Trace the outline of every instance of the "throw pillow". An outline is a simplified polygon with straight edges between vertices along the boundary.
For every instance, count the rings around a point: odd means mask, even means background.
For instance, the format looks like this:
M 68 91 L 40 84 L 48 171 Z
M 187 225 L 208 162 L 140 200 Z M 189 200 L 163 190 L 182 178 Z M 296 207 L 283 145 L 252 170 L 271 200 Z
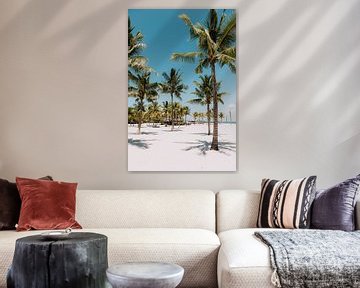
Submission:
M 291 180 L 285 180 L 281 181 L 268 179 L 263 179 L 261 187 L 261 195 L 257 223 L 257 227 L 270 228 L 287 228 L 291 229 L 296 228 L 309 228 L 309 215 L 311 203 L 314 198 L 316 180 L 316 176 L 311 176 L 306 178 Z
M 4 179 L 0 179 L 0 230 L 16 230 L 15 226 L 18 222 L 21 204 L 21 200 L 19 194 L 16 184 L 8 181 Z M 52 180 L 52 176 L 47 176 L 39 179 Z
M 4 179 L 0 179 L 0 230 L 9 230 L 14 229 L 19 217 L 21 202 L 19 194 L 15 183 L 12 183 Z
M 317 191 L 312 207 L 311 228 L 318 229 L 336 230 L 353 231 L 355 228 L 355 207 L 356 197 L 359 190 L 360 182 L 360 173 L 357 177 L 346 180 L 327 189 Z
M 70 183 L 42 180 L 38 180 L 23 178 L 16 178 L 16 182 L 22 202 L 17 230 L 18 231 L 29 230 L 33 229 L 37 230 L 46 229 L 52 229 L 81 228 L 80 224 L 75 219 L 75 206 L 76 208 L 75 198 L 77 183 Z

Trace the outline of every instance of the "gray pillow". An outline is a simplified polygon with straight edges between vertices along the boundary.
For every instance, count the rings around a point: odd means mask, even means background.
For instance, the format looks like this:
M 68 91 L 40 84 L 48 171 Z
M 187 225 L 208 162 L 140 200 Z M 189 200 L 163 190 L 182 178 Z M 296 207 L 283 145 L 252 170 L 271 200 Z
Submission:
M 359 190 L 360 180 L 360 174 L 354 178 L 348 179 L 334 186 L 327 189 L 317 191 L 312 205 L 311 224 L 311 228 L 318 229 L 336 230 L 353 231 L 355 228 L 355 204 L 357 195 Z

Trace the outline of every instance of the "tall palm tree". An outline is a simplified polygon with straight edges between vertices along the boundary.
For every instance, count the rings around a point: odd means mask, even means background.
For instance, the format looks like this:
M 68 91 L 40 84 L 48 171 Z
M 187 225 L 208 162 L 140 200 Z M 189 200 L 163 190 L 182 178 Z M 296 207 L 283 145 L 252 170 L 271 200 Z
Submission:
M 206 21 L 202 24 L 199 23 L 193 24 L 190 18 L 185 13 L 179 16 L 189 28 L 190 38 L 193 40 L 197 40 L 197 51 L 181 53 L 173 53 L 170 59 L 194 63 L 196 59 L 198 62 L 194 72 L 202 74 L 203 68 L 210 68 L 213 81 L 213 110 L 214 126 L 213 137 L 211 147 L 212 150 L 219 150 L 218 145 L 218 102 L 216 72 L 217 63 L 220 67 L 227 66 L 234 74 L 236 70 L 236 49 L 235 45 L 236 37 L 236 17 L 234 13 L 229 16 L 226 15 L 224 10 L 219 18 L 216 10 L 211 9 L 208 14 Z
M 146 47 L 145 43 L 143 42 L 144 38 L 144 37 L 141 32 L 137 31 L 139 32 L 134 33 L 134 31 L 135 27 L 131 25 L 131 20 L 129 16 L 128 19 L 128 65 L 129 71 L 128 73 L 130 77 L 129 78 L 134 75 L 131 70 L 135 71 L 134 72 L 146 71 L 150 70 L 147 64 L 148 61 L 146 57 L 142 56 L 141 53 Z
M 212 81 L 212 77 L 207 75 L 201 75 L 200 78 L 201 82 L 195 81 L 193 82 L 195 86 L 195 91 L 191 93 L 197 96 L 197 97 L 193 99 L 190 100 L 189 103 L 198 104 L 206 106 L 207 112 L 206 111 L 208 126 L 208 135 L 211 135 L 210 125 L 211 119 L 211 110 L 210 106 L 212 102 L 213 92 L 212 94 L 213 86 Z M 218 91 L 217 90 L 218 102 L 219 102 L 223 104 L 222 96 L 227 94 L 223 92 L 219 92 L 221 86 L 221 82 L 218 82 L 216 86 Z
M 171 119 L 172 125 L 171 130 L 174 130 L 174 96 L 179 99 L 181 100 L 181 95 L 187 88 L 187 86 L 182 82 L 181 75 L 180 71 L 173 68 L 171 68 L 169 75 L 165 72 L 162 74 L 164 78 L 164 83 L 163 81 L 160 85 L 160 89 L 163 93 L 170 94 L 171 98 L 171 105 L 172 109 L 171 114 Z
M 136 110 L 136 115 L 138 126 L 138 134 L 141 134 L 141 126 L 143 122 L 146 110 L 145 101 L 151 102 L 155 101 L 158 95 L 157 89 L 159 84 L 151 82 L 150 77 L 151 72 L 144 72 L 146 73 L 137 74 L 131 79 L 131 83 L 128 88 L 129 92 L 129 97 L 134 97 L 136 102 L 134 107 Z

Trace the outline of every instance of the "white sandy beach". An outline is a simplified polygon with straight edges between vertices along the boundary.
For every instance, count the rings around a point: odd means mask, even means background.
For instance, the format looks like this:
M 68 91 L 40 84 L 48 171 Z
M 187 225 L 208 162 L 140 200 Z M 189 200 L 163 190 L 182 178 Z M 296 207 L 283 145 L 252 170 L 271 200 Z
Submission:
M 137 125 L 128 125 L 128 171 L 236 171 L 236 124 L 219 123 L 219 151 L 210 150 L 212 135 L 207 135 L 207 124 L 193 124 L 179 127 L 175 126 L 175 130 L 171 132 L 171 126 L 166 127 L 162 125 L 156 129 L 149 124 L 144 124 L 141 129 L 142 135 L 137 134 Z

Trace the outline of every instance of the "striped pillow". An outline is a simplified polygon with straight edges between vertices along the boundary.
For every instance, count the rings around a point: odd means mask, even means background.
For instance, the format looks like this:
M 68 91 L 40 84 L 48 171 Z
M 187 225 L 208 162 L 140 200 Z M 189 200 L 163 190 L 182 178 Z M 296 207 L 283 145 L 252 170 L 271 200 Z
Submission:
M 261 186 L 261 195 L 257 223 L 257 227 L 268 228 L 287 228 L 291 229 L 296 228 L 308 228 L 310 223 L 309 214 L 311 204 L 314 198 L 316 187 L 316 176 L 312 176 L 301 179 L 289 180 L 282 181 L 267 179 L 263 179 Z

